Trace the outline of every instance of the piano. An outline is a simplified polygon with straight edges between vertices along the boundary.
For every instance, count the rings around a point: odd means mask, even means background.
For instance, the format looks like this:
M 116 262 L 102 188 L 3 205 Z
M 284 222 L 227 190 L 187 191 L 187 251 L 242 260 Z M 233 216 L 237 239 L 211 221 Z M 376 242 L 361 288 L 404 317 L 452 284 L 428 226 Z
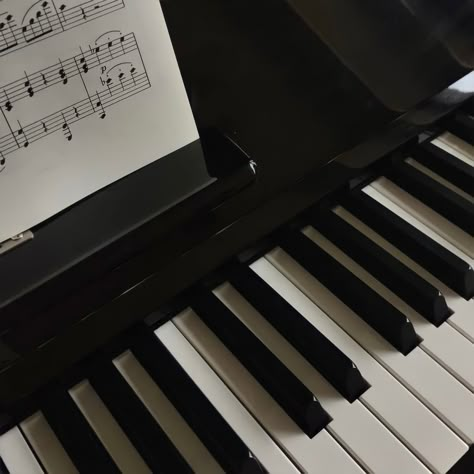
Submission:
M 162 0 L 162 7 L 202 139 L 101 191 L 34 229 L 34 240 L 5 244 L 0 257 L 0 473 L 252 473 L 474 473 L 474 100 L 474 4 L 468 0 L 403 0 L 383 1 L 299 0 L 221 1 Z

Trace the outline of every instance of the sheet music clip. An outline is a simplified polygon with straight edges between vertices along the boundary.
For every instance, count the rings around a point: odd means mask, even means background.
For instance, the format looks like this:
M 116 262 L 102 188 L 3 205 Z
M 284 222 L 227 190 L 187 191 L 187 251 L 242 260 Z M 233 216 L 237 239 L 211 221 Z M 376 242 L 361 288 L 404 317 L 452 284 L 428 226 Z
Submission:
M 5 254 L 31 240 L 35 237 L 32 231 L 26 231 L 19 234 L 5 241 L 0 243 L 0 257 Z

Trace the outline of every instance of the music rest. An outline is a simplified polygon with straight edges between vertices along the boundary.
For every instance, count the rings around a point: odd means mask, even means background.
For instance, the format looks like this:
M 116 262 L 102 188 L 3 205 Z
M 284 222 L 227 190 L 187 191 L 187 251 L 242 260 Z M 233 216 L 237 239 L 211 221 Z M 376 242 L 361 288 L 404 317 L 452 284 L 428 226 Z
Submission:
M 181 216 L 195 215 L 198 220 L 202 210 L 214 207 L 252 182 L 255 177 L 255 169 L 250 159 L 230 139 L 213 128 L 201 131 L 201 139 L 190 144 L 113 184 L 33 229 L 34 239 L 0 257 L 0 304 L 2 343 L 0 347 L 0 367 L 8 365 L 22 353 L 35 348 L 48 338 L 50 333 L 75 322 L 67 314 L 55 321 L 29 320 L 30 315 L 39 308 L 46 307 L 60 295 L 65 295 L 113 270 L 118 265 L 124 262 L 178 225 Z M 173 209 L 173 219 L 167 211 Z

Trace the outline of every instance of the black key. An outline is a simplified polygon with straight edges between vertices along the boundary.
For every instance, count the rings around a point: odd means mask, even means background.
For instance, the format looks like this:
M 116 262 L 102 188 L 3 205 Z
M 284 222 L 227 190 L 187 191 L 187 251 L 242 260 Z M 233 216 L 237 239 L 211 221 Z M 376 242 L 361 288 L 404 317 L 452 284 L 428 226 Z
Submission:
M 119 470 L 99 439 L 67 392 L 58 392 L 48 397 L 40 409 L 75 466 L 79 472 L 89 473 L 119 473 Z
M 449 470 L 447 474 L 470 474 L 474 473 L 474 445 L 471 445 L 469 449 L 457 463 Z
M 407 163 L 403 162 L 394 164 L 386 174 L 388 178 L 400 187 L 469 234 L 474 236 L 474 205 L 458 194 L 442 185 Z
M 460 160 L 438 147 L 430 143 L 425 143 L 413 149 L 412 155 L 417 161 L 452 183 L 459 188 L 470 195 L 474 194 L 474 167 Z
M 322 334 L 261 278 L 249 268 L 240 266 L 231 273 L 229 281 L 260 314 L 311 363 L 314 368 L 323 375 L 334 388 L 351 403 L 358 398 L 369 388 L 369 384 L 362 376 L 353 362 L 339 349 Z
M 443 124 L 448 131 L 462 139 L 472 145 L 474 145 L 474 118 L 471 114 L 458 111 L 456 114 L 450 117 L 443 122 Z
M 0 456 L 0 474 L 10 474 L 10 472 L 4 462 L 2 458 Z
M 186 462 L 134 392 L 115 367 L 112 362 L 100 365 L 88 379 L 96 392 L 111 412 L 113 416 L 153 473 L 192 473 L 191 469 Z
M 324 428 L 331 420 L 330 416 L 326 413 L 314 396 L 274 354 L 215 296 L 210 292 L 203 292 L 193 297 L 191 306 L 203 321 L 280 405 L 302 430 L 311 438 Z
M 410 321 L 399 311 L 327 253 L 303 234 L 297 231 L 284 233 L 279 240 L 279 245 L 336 296 L 399 351 L 406 355 L 418 345 L 419 340 Z
M 224 419 L 204 395 L 163 344 L 151 331 L 144 328 L 138 339 L 133 343 L 131 350 L 143 366 L 208 449 L 226 472 L 240 474 L 259 473 L 263 472 L 258 462 L 251 454 L 246 446 Z
M 437 278 L 464 298 L 468 300 L 474 296 L 474 270 L 464 261 L 411 225 L 363 192 L 357 190 L 342 198 L 342 205 L 359 219 L 409 257 L 427 270 Z
M 448 318 L 451 314 L 444 298 L 438 290 L 415 273 L 344 220 L 331 211 L 317 211 L 311 218 L 311 224 L 321 233 L 386 286 L 432 323 L 438 326 Z

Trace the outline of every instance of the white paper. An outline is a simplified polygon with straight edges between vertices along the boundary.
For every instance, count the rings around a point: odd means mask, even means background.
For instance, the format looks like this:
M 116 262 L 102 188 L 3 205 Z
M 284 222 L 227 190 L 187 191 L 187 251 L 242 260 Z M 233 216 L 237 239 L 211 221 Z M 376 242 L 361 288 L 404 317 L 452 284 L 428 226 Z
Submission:
M 154 0 L 0 0 L 0 242 L 29 229 L 103 187 L 197 139 L 198 135 L 159 2 Z

